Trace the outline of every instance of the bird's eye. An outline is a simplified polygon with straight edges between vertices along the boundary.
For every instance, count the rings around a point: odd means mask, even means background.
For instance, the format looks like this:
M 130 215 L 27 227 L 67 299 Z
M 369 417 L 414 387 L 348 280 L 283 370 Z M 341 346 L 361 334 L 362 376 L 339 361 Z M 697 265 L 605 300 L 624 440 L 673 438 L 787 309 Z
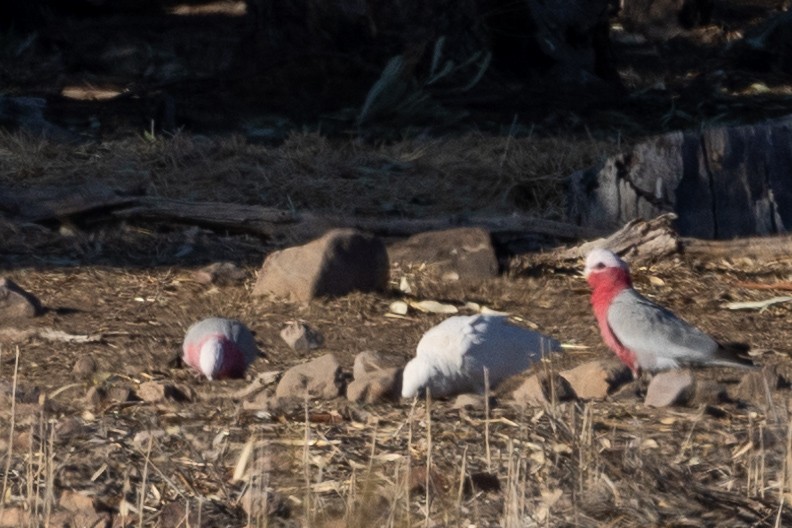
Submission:
M 605 263 L 601 262 L 600 262 L 595 265 L 595 269 L 603 269 L 606 267 Z

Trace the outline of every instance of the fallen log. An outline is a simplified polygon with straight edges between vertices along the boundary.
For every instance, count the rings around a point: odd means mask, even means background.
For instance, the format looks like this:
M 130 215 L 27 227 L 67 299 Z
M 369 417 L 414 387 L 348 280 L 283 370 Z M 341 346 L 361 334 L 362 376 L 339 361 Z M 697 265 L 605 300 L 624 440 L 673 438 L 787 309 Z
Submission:
M 143 195 L 137 190 L 114 188 L 101 183 L 89 183 L 72 186 L 32 188 L 0 191 L 0 211 L 5 212 L 8 220 L 18 222 L 42 222 L 87 215 L 109 215 L 118 219 L 181 223 L 248 233 L 274 238 L 283 238 L 296 243 L 303 242 L 318 237 L 331 228 L 352 227 L 385 237 L 404 237 L 427 231 L 447 229 L 455 227 L 482 227 L 494 234 L 517 236 L 537 235 L 562 240 L 576 240 L 601 236 L 605 231 L 568 223 L 516 215 L 500 216 L 465 216 L 419 219 L 360 217 L 306 212 L 302 213 L 262 206 L 220 202 L 198 202 Z
M 576 240 L 602 235 L 604 231 L 556 221 L 520 216 L 481 216 L 417 219 L 397 219 L 347 216 L 306 212 L 298 214 L 283 210 L 264 207 L 229 203 L 191 202 L 158 198 L 140 197 L 135 206 L 112 212 L 114 216 L 126 219 L 139 219 L 159 221 L 170 221 L 223 228 L 273 237 L 283 237 L 293 241 L 305 241 L 320 236 L 331 228 L 348 227 L 355 228 L 381 236 L 390 237 L 410 236 L 421 232 L 460 227 L 482 227 L 494 234 L 512 232 L 530 233 L 565 240 Z
M 89 183 L 72 186 L 50 186 L 34 187 L 23 189 L 6 189 L 0 190 L 0 210 L 6 213 L 9 218 L 19 221 L 28 222 L 43 222 L 91 212 L 96 210 L 127 206 L 140 198 L 130 189 L 117 189 L 101 183 Z
M 709 260 L 741 258 L 749 258 L 766 261 L 780 259 L 792 258 L 792 235 L 779 235 L 764 237 L 750 237 L 727 240 L 706 240 L 691 238 L 680 238 L 684 252 L 688 257 Z
M 621 255 L 632 263 L 643 263 L 656 261 L 672 255 L 683 255 L 688 258 L 708 261 L 741 258 L 749 258 L 766 261 L 780 259 L 792 259 L 792 235 L 744 238 L 727 240 L 706 240 L 678 236 L 672 224 L 676 217 L 675 213 L 667 213 L 649 220 L 632 220 L 608 237 L 600 238 L 570 247 L 562 247 L 544 252 L 515 256 L 508 265 L 509 272 L 517 274 L 541 267 L 579 267 L 581 261 L 592 249 L 602 247 L 607 248 Z
M 648 221 L 642 220 L 633 220 L 609 236 L 582 243 L 572 247 L 563 247 L 544 252 L 515 256 L 508 265 L 509 272 L 517 274 L 541 267 L 579 267 L 580 262 L 592 249 L 602 247 L 610 249 L 626 258 L 631 262 L 651 261 L 680 252 L 681 248 L 680 240 L 671 224 L 676 217 L 673 213 L 667 213 Z
M 113 216 L 118 218 L 176 222 L 223 228 L 269 236 L 274 236 L 282 233 L 284 224 L 292 224 L 298 221 L 297 216 L 289 211 L 261 206 L 218 202 L 195 202 L 156 197 L 139 197 L 131 207 L 113 211 Z

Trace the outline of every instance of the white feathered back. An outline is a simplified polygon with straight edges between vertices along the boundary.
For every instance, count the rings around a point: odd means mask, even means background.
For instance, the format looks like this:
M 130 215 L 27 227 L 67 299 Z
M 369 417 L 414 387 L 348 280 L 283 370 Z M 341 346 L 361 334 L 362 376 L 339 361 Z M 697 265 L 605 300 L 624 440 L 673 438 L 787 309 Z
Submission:
M 428 388 L 434 397 L 444 397 L 466 392 L 485 392 L 484 368 L 488 369 L 489 387 L 494 388 L 505 379 L 526 369 L 547 353 L 560 350 L 558 341 L 531 330 L 514 325 L 505 316 L 480 314 L 471 316 L 456 316 L 449 318 L 427 331 L 418 344 L 415 358 L 406 365 L 403 376 L 402 397 L 411 397 Z

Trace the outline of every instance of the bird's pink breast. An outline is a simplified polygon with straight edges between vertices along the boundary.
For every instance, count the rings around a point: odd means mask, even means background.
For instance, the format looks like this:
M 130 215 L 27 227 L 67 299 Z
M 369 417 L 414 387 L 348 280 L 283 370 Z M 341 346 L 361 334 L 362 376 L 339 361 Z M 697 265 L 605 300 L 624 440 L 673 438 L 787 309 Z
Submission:
M 223 351 L 220 368 L 216 375 L 217 379 L 228 378 L 242 378 L 247 367 L 247 363 L 243 354 L 237 345 L 224 334 L 216 333 L 210 333 L 201 336 L 201 339 L 187 343 L 185 347 L 184 359 L 187 364 L 200 371 L 200 355 L 201 349 L 207 341 L 215 339 L 221 343 Z
M 618 338 L 614 335 L 608 322 L 608 311 L 614 298 L 626 289 L 632 288 L 632 282 L 628 271 L 620 268 L 608 268 L 590 274 L 587 280 L 592 289 L 591 303 L 602 336 L 605 343 L 617 356 L 627 366 L 637 375 L 639 367 L 635 353 L 622 345 Z

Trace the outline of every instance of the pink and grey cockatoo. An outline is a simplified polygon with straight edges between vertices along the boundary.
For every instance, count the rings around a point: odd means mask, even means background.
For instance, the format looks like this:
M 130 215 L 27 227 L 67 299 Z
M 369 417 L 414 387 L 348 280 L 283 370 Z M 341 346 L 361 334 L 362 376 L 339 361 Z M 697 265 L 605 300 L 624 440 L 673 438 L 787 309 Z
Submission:
M 203 374 L 210 380 L 228 378 L 242 378 L 247 368 L 259 353 L 253 336 L 249 329 L 242 323 L 236 320 L 215 317 L 211 317 L 200 321 L 192 325 L 187 331 L 183 344 L 183 361 L 190 366 Z
M 422 393 L 428 388 L 432 397 L 447 397 L 468 392 L 485 393 L 485 381 L 484 368 L 488 370 L 489 387 L 493 388 L 508 377 L 519 373 L 541 359 L 544 355 L 561 349 L 560 342 L 536 332 L 514 325 L 504 315 L 482 314 L 478 315 L 450 317 L 426 332 L 418 343 L 416 355 L 405 367 L 403 373 L 402 397 L 409 398 Z
M 737 354 L 748 351 L 747 345 L 735 344 L 722 345 L 705 333 L 679 318 L 668 310 L 645 298 L 633 288 L 628 265 L 617 254 L 605 249 L 594 249 L 587 256 L 584 274 L 592 290 L 591 302 L 603 339 L 608 347 L 632 370 L 634 376 L 638 378 L 642 370 L 652 372 L 687 366 L 724 366 L 750 367 L 753 363 Z

